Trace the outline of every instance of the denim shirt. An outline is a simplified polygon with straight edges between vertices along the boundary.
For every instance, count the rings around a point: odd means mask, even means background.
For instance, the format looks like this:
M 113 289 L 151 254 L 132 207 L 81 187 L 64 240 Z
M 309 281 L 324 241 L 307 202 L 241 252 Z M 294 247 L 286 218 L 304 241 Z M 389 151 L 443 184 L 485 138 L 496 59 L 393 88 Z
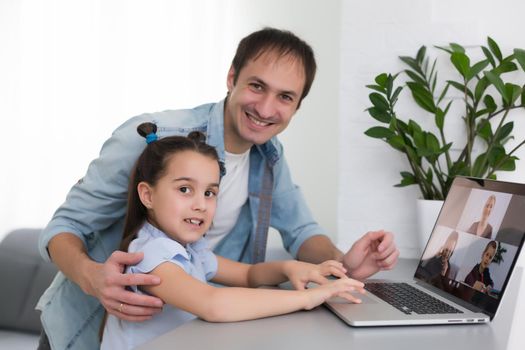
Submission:
M 175 135 L 186 135 L 192 131 L 200 131 L 206 134 L 208 143 L 216 148 L 220 159 L 224 163 L 224 100 L 218 103 L 206 104 L 189 110 L 174 110 L 142 115 L 130 119 L 115 130 L 110 139 L 105 142 L 98 158 L 91 163 L 85 176 L 72 187 L 66 198 L 40 236 L 39 250 L 45 260 L 50 260 L 47 249 L 50 239 L 61 232 L 72 232 L 84 242 L 87 252 L 94 261 L 103 262 L 118 248 L 122 235 L 126 207 L 128 183 L 133 165 L 146 144 L 144 138 L 138 135 L 136 127 L 144 122 L 154 122 L 157 126 L 158 138 Z M 273 191 L 271 199 L 270 226 L 280 231 L 284 247 L 295 257 L 303 242 L 311 236 L 324 233 L 314 220 L 299 188 L 293 184 L 280 142 L 275 137 L 264 144 L 253 146 L 250 152 L 250 164 L 248 190 L 248 200 L 242 208 L 238 220 L 233 229 L 215 248 L 216 254 L 238 261 L 251 263 L 254 259 L 255 239 L 260 204 L 269 199 L 261 195 L 261 185 L 265 173 L 264 169 L 269 166 L 273 175 Z M 96 298 L 85 294 L 79 286 L 59 272 L 36 306 L 42 313 L 42 323 L 53 349 L 94 349 L 99 347 L 98 333 L 103 313 L 103 307 Z

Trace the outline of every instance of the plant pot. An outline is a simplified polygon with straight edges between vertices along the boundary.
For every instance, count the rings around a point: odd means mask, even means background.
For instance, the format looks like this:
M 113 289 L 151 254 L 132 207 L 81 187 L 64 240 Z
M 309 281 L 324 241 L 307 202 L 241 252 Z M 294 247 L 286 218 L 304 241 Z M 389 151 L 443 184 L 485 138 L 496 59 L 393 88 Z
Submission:
M 418 251 L 421 255 L 427 243 L 431 233 L 433 230 L 438 217 L 440 211 L 443 205 L 444 201 L 440 200 L 432 200 L 418 199 L 416 205 L 417 236 L 417 245 Z

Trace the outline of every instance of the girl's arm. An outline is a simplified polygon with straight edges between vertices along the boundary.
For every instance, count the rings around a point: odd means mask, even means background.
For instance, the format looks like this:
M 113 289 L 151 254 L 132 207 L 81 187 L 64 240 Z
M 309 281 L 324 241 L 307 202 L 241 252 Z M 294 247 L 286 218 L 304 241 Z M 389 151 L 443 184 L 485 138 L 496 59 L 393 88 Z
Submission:
M 191 313 L 207 321 L 214 322 L 229 322 L 253 319 L 283 314 L 303 309 L 310 309 L 322 303 L 327 299 L 333 296 L 341 296 L 352 302 L 360 302 L 348 292 L 357 290 L 362 292 L 363 283 L 347 278 L 341 279 L 325 284 L 313 289 L 298 291 L 240 288 L 216 288 L 200 281 L 187 274 L 180 266 L 167 262 L 155 268 L 151 273 L 160 277 L 162 282 L 156 286 L 147 286 L 143 288 L 147 292 L 161 298 L 164 302 Z
M 299 290 L 303 290 L 308 282 L 314 282 L 318 284 L 325 284 L 327 280 L 325 276 L 333 275 L 340 278 L 346 277 L 346 271 L 341 263 L 336 261 L 330 260 L 318 265 L 293 260 L 283 261 L 266 262 L 253 265 L 245 264 L 241 263 L 217 256 L 218 264 L 218 270 L 212 281 L 218 283 L 231 286 L 246 287 L 257 287 L 265 285 L 277 285 L 286 281 L 290 280 L 295 288 Z

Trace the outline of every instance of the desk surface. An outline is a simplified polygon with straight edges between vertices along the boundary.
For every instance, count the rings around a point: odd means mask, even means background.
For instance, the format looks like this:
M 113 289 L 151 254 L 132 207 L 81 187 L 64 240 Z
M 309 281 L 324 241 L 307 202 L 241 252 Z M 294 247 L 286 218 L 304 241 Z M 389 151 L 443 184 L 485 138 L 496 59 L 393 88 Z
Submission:
M 323 306 L 310 311 L 301 311 L 286 315 L 250 321 L 227 323 L 210 323 L 197 319 L 185 324 L 145 345 L 139 349 L 248 349 L 254 350 L 281 349 L 322 349 L 327 347 L 334 348 L 367 350 L 382 349 L 418 349 L 433 350 L 473 349 L 480 350 L 506 349 L 511 328 L 522 269 L 518 269 L 514 274 L 496 317 L 490 324 L 395 327 L 367 328 L 353 328 L 348 326 Z M 379 274 L 373 277 L 394 279 L 403 278 L 410 278 L 417 264 L 416 260 L 401 260 L 395 270 Z

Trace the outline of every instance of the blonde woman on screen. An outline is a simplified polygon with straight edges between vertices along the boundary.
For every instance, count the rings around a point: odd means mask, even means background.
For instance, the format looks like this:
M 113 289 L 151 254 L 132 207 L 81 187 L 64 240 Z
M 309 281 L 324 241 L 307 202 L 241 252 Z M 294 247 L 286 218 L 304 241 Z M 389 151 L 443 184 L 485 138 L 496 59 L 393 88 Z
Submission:
M 492 235 L 492 230 L 493 230 L 492 226 L 488 222 L 489 217 L 496 203 L 496 199 L 495 195 L 490 195 L 484 205 L 481 217 L 479 221 L 473 223 L 467 231 L 469 233 L 474 234 L 477 236 L 490 239 Z

